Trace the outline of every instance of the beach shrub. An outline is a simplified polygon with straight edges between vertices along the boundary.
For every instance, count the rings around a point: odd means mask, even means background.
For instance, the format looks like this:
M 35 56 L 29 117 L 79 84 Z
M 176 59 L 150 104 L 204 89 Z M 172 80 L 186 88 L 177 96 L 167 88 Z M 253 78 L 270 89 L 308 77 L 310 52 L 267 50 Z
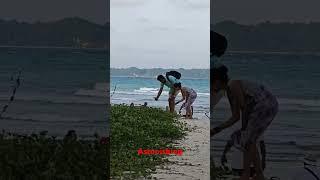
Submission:
M 109 176 L 107 166 L 109 154 L 108 149 L 108 138 L 102 138 L 97 135 L 91 140 L 78 140 L 76 133 L 74 131 L 70 131 L 63 139 L 57 139 L 54 137 L 48 137 L 45 132 L 38 134 L 33 134 L 28 136 L 6 133 L 2 133 L 0 136 L 0 179 L 14 180 L 18 179 L 29 180 L 49 180 L 53 179 L 58 180 L 89 179 L 96 180 L 105 179 Z
M 148 107 L 132 107 L 124 105 L 113 105 L 111 109 L 111 176 L 115 179 L 122 177 L 133 178 L 142 176 L 146 177 L 151 174 L 151 172 L 155 170 L 156 166 L 161 164 L 166 161 L 167 155 L 138 155 L 138 148 L 147 149 L 167 149 L 165 148 L 177 149 L 180 147 L 173 147 L 173 141 L 183 137 L 185 133 L 183 124 L 178 121 L 176 116 L 161 109 Z
M 211 159 L 210 166 L 210 179 L 213 180 L 222 180 L 229 179 L 225 176 L 232 174 L 230 170 L 225 169 L 222 167 L 218 167 L 216 166 L 214 161 L 212 160 Z

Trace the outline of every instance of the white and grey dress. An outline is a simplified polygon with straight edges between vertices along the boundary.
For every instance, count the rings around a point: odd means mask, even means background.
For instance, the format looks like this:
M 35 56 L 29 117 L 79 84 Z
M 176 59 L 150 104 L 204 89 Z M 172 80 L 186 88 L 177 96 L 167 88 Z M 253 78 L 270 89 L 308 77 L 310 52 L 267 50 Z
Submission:
M 242 148 L 249 144 L 255 143 L 264 133 L 267 128 L 271 123 L 275 117 L 278 111 L 278 103 L 276 97 L 268 90 L 262 85 L 253 82 L 247 81 L 241 81 L 242 89 L 244 93 L 244 99 L 245 103 L 244 108 L 242 112 L 242 121 L 241 138 L 242 144 L 241 142 Z
M 184 87 L 187 93 L 187 99 L 185 103 L 184 102 L 183 107 L 187 108 L 191 108 L 191 106 L 194 102 L 197 97 L 197 94 L 195 90 L 191 88 L 185 87 Z

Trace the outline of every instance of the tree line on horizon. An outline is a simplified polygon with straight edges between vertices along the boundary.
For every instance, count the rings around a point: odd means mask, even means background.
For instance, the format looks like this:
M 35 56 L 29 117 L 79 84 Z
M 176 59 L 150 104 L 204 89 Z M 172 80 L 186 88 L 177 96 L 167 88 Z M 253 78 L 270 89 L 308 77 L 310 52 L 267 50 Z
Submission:
M 130 68 L 110 68 L 111 75 L 114 76 L 134 77 L 142 77 L 153 78 L 161 74 L 163 75 L 167 72 L 171 70 L 175 70 L 181 73 L 182 77 L 185 78 L 191 78 L 208 79 L 209 77 L 209 69 L 181 69 L 183 68 L 177 69 L 173 69 L 153 68 L 143 69 L 141 68 L 132 67 Z
M 110 41 L 110 23 L 101 24 L 97 24 L 78 17 L 71 17 L 55 21 L 49 22 L 37 22 L 33 23 L 19 22 L 15 20 L 0 20 L 0 46 L 39 46 L 72 47 L 79 48 L 83 47 L 94 48 L 108 48 Z M 294 23 L 286 22 L 276 23 L 268 21 L 252 25 L 246 25 L 231 21 L 223 21 L 210 26 L 217 32 L 225 35 L 228 40 L 228 51 L 266 51 L 281 52 L 285 51 L 304 52 L 320 51 L 320 22 L 300 23 Z
M 252 25 L 248 25 L 240 24 L 236 22 L 232 21 L 223 21 L 210 26 L 213 30 L 226 36 L 228 40 L 228 51 L 258 51 L 287 52 L 320 52 L 320 22 L 316 22 L 302 23 L 294 22 L 296 23 L 286 22 L 276 23 L 268 21 Z
M 109 22 L 102 25 L 93 23 L 84 19 L 76 17 L 72 17 L 70 18 L 65 18 L 57 21 L 47 22 L 37 22 L 33 23 L 19 22 L 15 20 L 0 20 L 0 46 L 39 46 L 72 47 L 79 48 L 83 47 L 94 48 L 104 48 L 108 46 L 109 42 Z

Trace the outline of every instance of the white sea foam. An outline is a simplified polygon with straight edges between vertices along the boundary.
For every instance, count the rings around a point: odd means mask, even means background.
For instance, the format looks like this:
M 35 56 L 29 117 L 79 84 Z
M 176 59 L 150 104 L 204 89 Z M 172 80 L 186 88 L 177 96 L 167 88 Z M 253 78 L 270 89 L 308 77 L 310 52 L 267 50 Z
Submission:
M 109 92 L 110 94 L 109 88 L 109 84 L 107 83 L 96 83 L 93 89 L 80 89 L 75 92 L 74 95 L 79 96 L 89 96 L 98 97 L 102 97 L 106 98 L 108 95 Z

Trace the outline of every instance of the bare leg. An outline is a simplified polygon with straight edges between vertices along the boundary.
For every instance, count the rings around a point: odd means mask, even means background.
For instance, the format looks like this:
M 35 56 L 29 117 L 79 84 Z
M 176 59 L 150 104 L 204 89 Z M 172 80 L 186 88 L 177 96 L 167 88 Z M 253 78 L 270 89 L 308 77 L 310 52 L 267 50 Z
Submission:
M 252 160 L 251 153 L 252 155 L 251 150 L 251 148 L 248 148 L 248 149 L 244 151 L 243 156 L 243 172 L 240 178 L 240 180 L 249 180 L 250 176 L 250 168 Z
M 256 145 L 254 146 L 253 147 L 253 157 L 252 161 L 253 159 L 253 164 L 255 168 L 256 175 L 255 179 L 258 180 L 265 180 L 263 172 L 261 159 Z
M 192 118 L 191 109 L 189 105 L 187 105 L 186 108 L 186 112 L 187 118 L 191 118 L 190 119 Z
M 173 113 L 175 109 L 175 99 L 173 95 L 170 95 L 169 100 L 168 98 L 169 105 L 169 109 L 171 113 Z
M 193 117 L 193 106 L 191 106 L 191 112 L 192 110 L 191 114 Z

